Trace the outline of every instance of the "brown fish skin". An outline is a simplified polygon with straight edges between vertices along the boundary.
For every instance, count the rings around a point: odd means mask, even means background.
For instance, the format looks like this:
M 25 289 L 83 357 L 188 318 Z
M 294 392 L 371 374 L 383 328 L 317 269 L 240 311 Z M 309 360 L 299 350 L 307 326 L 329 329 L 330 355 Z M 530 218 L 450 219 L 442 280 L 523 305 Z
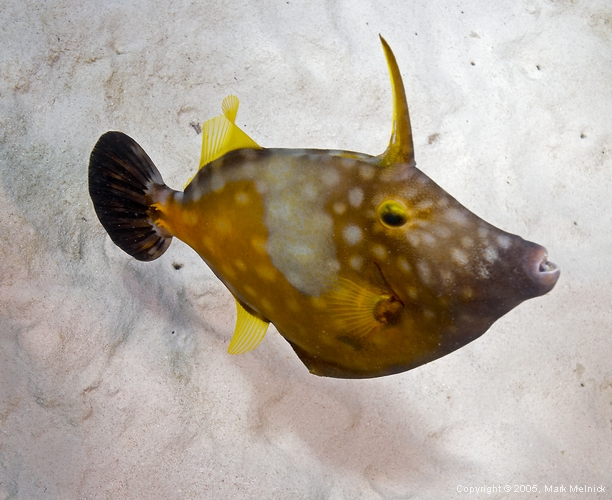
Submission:
M 494 322 L 523 301 L 549 292 L 559 279 L 559 268 L 548 260 L 545 248 L 496 228 L 469 211 L 415 166 L 409 115 L 401 77 L 391 50 L 383 40 L 393 88 L 394 116 L 390 145 L 381 156 L 344 151 L 261 148 L 234 124 L 239 103 L 233 96 L 223 101 L 223 114 L 203 124 L 202 167 L 183 192 L 171 190 L 141 147 L 124 134 L 109 131 L 100 138 L 91 155 L 89 173 L 90 194 L 99 219 L 117 245 L 139 260 L 153 260 L 163 254 L 174 236 L 192 246 L 237 300 L 237 327 L 228 352 L 243 353 L 260 343 L 271 321 L 314 375 L 342 378 L 371 378 L 407 371 L 459 349 L 484 333 Z

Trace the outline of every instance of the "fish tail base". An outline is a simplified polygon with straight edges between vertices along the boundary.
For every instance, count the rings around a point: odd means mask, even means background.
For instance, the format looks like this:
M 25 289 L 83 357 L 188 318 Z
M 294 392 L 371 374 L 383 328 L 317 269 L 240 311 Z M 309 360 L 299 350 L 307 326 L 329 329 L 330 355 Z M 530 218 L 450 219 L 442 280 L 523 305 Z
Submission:
M 173 191 L 164 182 L 159 172 L 144 150 L 130 137 L 120 132 L 110 131 L 101 136 L 91 153 L 89 167 L 89 192 L 98 218 L 114 243 L 131 256 L 141 261 L 151 261 L 161 256 L 171 244 L 172 236 L 161 224 L 157 224 L 159 204 L 164 202 Z

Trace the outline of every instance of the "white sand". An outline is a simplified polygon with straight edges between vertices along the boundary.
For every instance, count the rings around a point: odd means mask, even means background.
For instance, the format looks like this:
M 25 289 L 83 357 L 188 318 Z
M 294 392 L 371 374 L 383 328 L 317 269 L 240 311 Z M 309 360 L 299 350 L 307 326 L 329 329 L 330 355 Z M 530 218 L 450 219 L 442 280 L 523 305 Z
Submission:
M 128 498 L 281 499 L 612 498 L 612 202 L 612 11 L 608 0 L 519 0 L 514 2 L 429 0 L 376 2 L 282 1 L 152 1 L 1 0 L 0 15 L 0 498 Z M 235 316 L 232 297 L 188 247 L 177 240 L 163 257 L 150 264 L 136 262 L 112 244 L 95 216 L 87 191 L 87 158 L 97 138 L 108 129 L 124 130 L 143 145 L 171 186 L 180 189 L 198 165 L 200 138 L 191 126 L 219 113 L 222 97 L 233 92 L 242 100 L 238 123 L 262 146 L 340 148 L 379 154 L 386 146 L 390 129 L 390 88 L 378 33 L 384 35 L 396 53 L 410 101 L 418 166 L 469 208 L 497 226 L 544 245 L 563 271 L 558 285 L 549 295 L 527 302 L 497 322 L 484 337 L 457 352 L 413 371 L 383 379 L 351 381 L 310 376 L 287 343 L 272 329 L 258 350 L 236 358 L 226 354 Z M 537 485 L 540 493 L 503 493 L 503 486 Z M 605 486 L 605 493 L 569 493 L 570 485 Z M 502 486 L 502 492 L 470 494 L 456 488 Z M 566 493 L 544 493 L 545 486 L 566 487 Z

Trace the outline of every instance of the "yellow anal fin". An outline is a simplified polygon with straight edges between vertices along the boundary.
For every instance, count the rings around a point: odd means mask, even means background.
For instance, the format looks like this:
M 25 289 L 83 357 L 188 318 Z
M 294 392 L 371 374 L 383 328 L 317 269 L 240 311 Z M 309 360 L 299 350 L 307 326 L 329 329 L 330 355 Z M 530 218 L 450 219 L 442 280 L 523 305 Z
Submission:
M 328 298 L 328 308 L 338 326 L 358 338 L 366 336 L 373 330 L 381 325 L 392 321 L 403 305 L 396 297 L 391 294 L 378 292 L 367 289 L 345 278 L 338 278 Z
M 225 98 L 222 103 L 223 114 L 213 118 L 205 122 L 202 127 L 202 152 L 199 167 L 200 168 L 231 151 L 245 148 L 262 149 L 259 145 L 237 126 L 235 122 L 239 105 L 239 101 L 237 97 L 230 95 Z
M 244 305 L 236 298 L 237 312 L 237 318 L 236 327 L 228 349 L 228 354 L 242 354 L 256 348 L 262 341 L 268 329 L 269 322 L 262 317 L 246 309 Z
M 393 118 L 392 131 L 389 145 L 385 152 L 378 156 L 380 167 L 386 167 L 393 164 L 414 162 L 414 154 L 411 125 L 410 120 L 408 106 L 402 79 L 395 57 L 391 49 L 382 36 L 380 36 L 381 41 L 385 54 L 390 75 L 393 100 Z

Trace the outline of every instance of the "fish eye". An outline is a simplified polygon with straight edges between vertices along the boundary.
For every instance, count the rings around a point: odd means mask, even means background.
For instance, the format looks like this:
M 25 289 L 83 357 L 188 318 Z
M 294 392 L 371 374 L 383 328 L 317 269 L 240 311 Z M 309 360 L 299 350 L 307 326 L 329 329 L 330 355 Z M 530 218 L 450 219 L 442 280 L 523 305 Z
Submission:
M 391 228 L 397 228 L 406 224 L 408 220 L 408 212 L 404 205 L 395 200 L 386 200 L 379 206 L 378 215 L 384 226 Z

